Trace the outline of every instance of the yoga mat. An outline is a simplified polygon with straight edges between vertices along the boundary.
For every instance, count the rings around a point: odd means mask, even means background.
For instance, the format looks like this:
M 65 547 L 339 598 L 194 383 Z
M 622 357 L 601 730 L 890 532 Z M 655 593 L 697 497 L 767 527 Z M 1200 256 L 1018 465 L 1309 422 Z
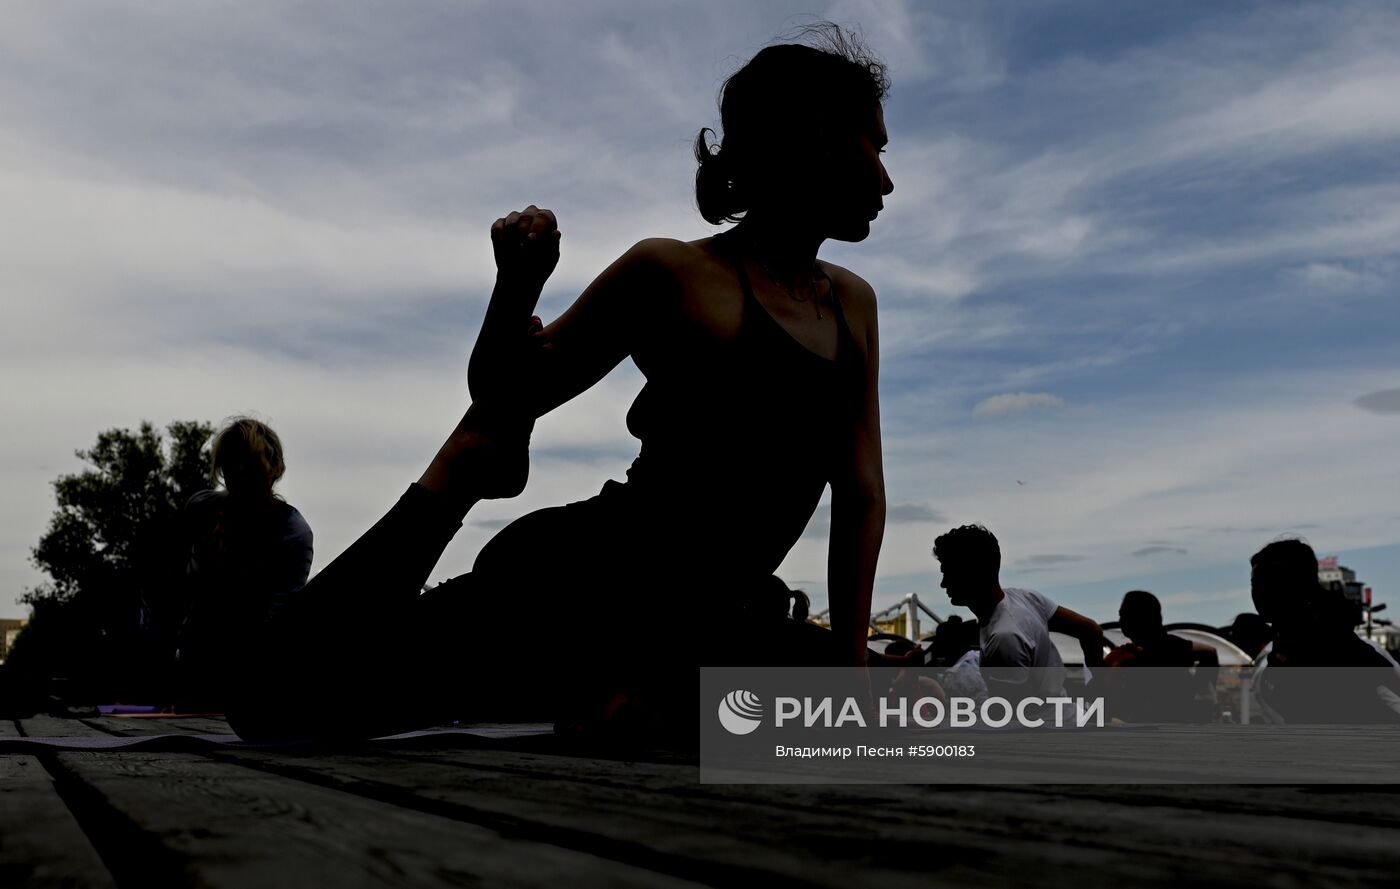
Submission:
M 281 748 L 312 743 L 311 739 L 291 739 L 280 742 L 246 742 L 231 733 L 218 734 L 170 733 L 144 736 L 21 737 L 0 737 L 0 753 L 32 753 L 53 750 L 93 751 L 102 750 L 191 751 L 221 747 L 253 749 Z M 372 739 L 368 743 L 390 746 L 431 742 L 479 740 L 498 741 L 552 735 L 552 724 L 512 724 L 506 725 L 467 726 L 421 730 Z

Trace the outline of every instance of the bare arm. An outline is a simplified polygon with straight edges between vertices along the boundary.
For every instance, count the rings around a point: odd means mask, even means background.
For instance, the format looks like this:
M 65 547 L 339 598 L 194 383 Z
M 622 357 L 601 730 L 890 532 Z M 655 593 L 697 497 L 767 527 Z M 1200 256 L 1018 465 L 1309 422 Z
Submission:
M 1061 606 L 1057 608 L 1054 614 L 1048 622 L 1050 631 L 1070 635 L 1078 640 L 1084 654 L 1086 666 L 1095 667 L 1103 665 L 1103 649 L 1105 642 L 1101 627 L 1093 620 Z
M 532 207 L 497 221 L 491 230 L 498 268 L 497 282 L 469 364 L 468 383 L 474 397 L 488 399 L 509 385 L 511 401 L 526 404 L 532 416 L 541 416 L 591 387 L 633 352 L 643 330 L 655 320 L 658 292 L 675 289 L 660 240 L 641 241 L 603 271 L 562 315 L 540 331 L 530 332 L 531 314 L 558 257 L 558 234 L 552 213 Z
M 679 242 L 662 239 L 641 240 L 603 271 L 559 318 L 547 325 L 542 333 L 554 360 L 544 363 L 548 374 L 539 380 L 540 415 L 561 405 L 591 387 L 623 360 L 643 347 L 645 339 L 656 340 L 678 291 L 673 252 Z
M 865 665 L 873 581 L 884 530 L 886 511 L 878 399 L 878 336 L 875 320 L 874 295 L 863 282 L 867 292 L 868 308 L 865 342 L 865 382 L 846 464 L 832 481 L 832 515 L 828 562 L 828 587 L 832 626 L 842 664 Z

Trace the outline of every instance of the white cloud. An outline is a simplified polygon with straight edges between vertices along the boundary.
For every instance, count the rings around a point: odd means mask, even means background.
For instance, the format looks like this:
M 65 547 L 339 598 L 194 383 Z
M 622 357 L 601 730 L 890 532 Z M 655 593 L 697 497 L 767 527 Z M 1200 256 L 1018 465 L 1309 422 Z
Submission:
M 907 0 L 837 0 L 828 4 L 825 17 L 840 23 L 859 26 L 874 49 L 889 65 L 896 89 L 916 83 L 933 83 L 943 91 L 970 93 L 993 88 L 1007 76 L 1007 62 L 999 37 L 999 14 L 992 8 L 971 7 L 954 13 L 945 12 L 936 5 Z
M 1376 292 L 1385 285 L 1385 277 L 1374 271 L 1352 269 L 1342 264 L 1321 262 L 1311 262 L 1293 272 L 1299 282 L 1307 288 L 1323 293 Z
M 1010 436 L 997 424 L 973 424 L 957 431 L 947 449 L 921 448 L 918 441 L 888 440 L 887 450 L 899 455 L 886 470 L 901 499 L 925 501 L 955 524 L 980 520 L 998 534 L 1008 561 L 1037 553 L 1072 553 L 1087 556 L 1086 561 L 1062 567 L 1064 583 L 1141 575 L 1142 559 L 1131 554 L 1146 540 L 1167 540 L 1188 551 L 1190 564 L 1209 565 L 1241 560 L 1274 536 L 1308 526 L 1308 536 L 1326 549 L 1356 549 L 1395 543 L 1392 491 L 1382 483 L 1397 439 L 1392 417 L 1359 412 L 1335 393 L 1360 390 L 1375 372 L 1329 373 L 1312 371 L 1222 382 L 1212 391 L 1139 406 L 1129 397 L 1088 414 L 1050 419 L 1031 436 Z M 882 573 L 897 575 L 927 571 L 926 547 L 902 541 L 882 555 Z M 1244 529 L 1244 533 L 1224 533 L 1223 525 Z
M 429 6 L 414 13 L 317 1 L 275 8 L 229 3 L 157 11 L 145 4 L 49 2 L 9 10 L 0 39 L 0 294 L 0 370 L 7 380 L 0 472 L 11 506 L 0 528 L 0 578 L 14 591 L 33 577 L 22 558 L 52 508 L 48 483 L 101 428 L 254 409 L 270 416 L 292 452 L 286 494 L 314 520 L 320 565 L 385 509 L 425 463 L 462 408 L 462 365 L 492 276 L 486 226 L 518 203 L 543 200 L 560 212 L 565 255 L 541 306 L 553 314 L 629 243 L 649 234 L 698 237 L 710 232 L 691 209 L 689 141 L 715 119 L 714 90 L 742 59 L 811 9 L 797 4 L 714 3 L 641 10 L 635 3 Z M 822 15 L 861 23 L 897 79 L 888 110 L 895 191 L 867 243 L 829 245 L 826 254 L 866 276 L 881 294 L 886 472 L 892 503 L 921 504 L 907 515 L 988 520 L 1019 554 L 1084 554 L 1055 568 L 1056 578 L 1132 577 L 1143 540 L 1169 539 L 1201 561 L 1235 559 L 1243 538 L 1303 522 L 1336 547 L 1393 542 L 1383 484 L 1396 450 L 1385 366 L 1333 371 L 1305 360 L 1281 373 L 1243 336 L 1226 356 L 1179 348 L 1242 319 L 1278 318 L 1292 293 L 1386 294 L 1394 279 L 1400 217 L 1393 159 L 1400 140 L 1399 14 L 1385 4 L 1288 5 L 1235 13 L 1121 50 L 1013 57 L 1016 14 L 877 0 L 837 0 Z M 519 501 L 486 505 L 472 518 L 489 523 L 593 493 L 636 449 L 621 420 L 639 379 L 630 369 L 541 423 L 533 484 Z M 892 576 L 929 571 L 927 520 L 890 524 L 880 573 Z M 1327 308 L 1384 355 L 1389 300 L 1328 299 Z M 804 538 L 783 568 L 790 577 L 825 577 L 826 542 Z M 486 534 L 469 526 L 433 577 L 464 570 Z M 1235 365 L 1174 391 L 1182 374 L 1228 357 Z M 1038 423 L 974 422 L 1038 409 Z
M 1067 404 L 1064 399 L 1049 393 L 1022 393 L 1002 394 L 990 397 L 978 403 L 971 412 L 977 417 L 995 417 L 1035 411 L 1051 410 L 1064 408 Z

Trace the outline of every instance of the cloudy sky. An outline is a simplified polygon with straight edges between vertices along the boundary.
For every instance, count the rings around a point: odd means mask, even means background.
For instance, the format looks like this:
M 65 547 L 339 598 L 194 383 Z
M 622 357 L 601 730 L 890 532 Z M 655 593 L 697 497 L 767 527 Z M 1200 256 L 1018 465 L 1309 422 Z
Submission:
M 463 408 L 465 362 L 493 275 L 487 229 L 497 216 L 531 201 L 556 209 L 564 234 L 562 262 L 544 297 L 544 315 L 556 314 L 609 261 L 642 236 L 697 238 L 713 232 L 693 208 L 689 146 L 700 126 L 716 125 L 720 81 L 762 45 L 813 15 L 859 26 L 892 70 L 887 161 L 896 189 L 866 243 L 828 245 L 823 256 L 861 272 L 880 294 L 884 431 L 890 518 L 876 592 L 877 607 L 915 591 L 946 613 L 929 547 L 948 525 L 982 521 L 1002 538 L 1006 583 L 1033 587 L 1103 620 L 1129 587 L 1161 593 L 1169 620 L 1225 621 L 1247 607 L 1248 555 L 1279 534 L 1297 533 L 1357 570 L 1383 600 L 1400 582 L 1400 53 L 1400 8 L 1391 3 L 733 2 L 91 3 L 40 0 L 8 5 L 0 40 L 0 345 L 4 511 L 0 521 L 0 615 L 21 615 L 12 598 L 41 579 L 27 559 L 53 508 L 51 479 L 82 467 L 72 455 L 104 428 L 255 412 L 280 430 L 289 451 L 284 492 L 316 529 L 318 569 L 373 521 L 419 473 Z M 538 426 L 530 490 L 472 515 L 433 576 L 464 572 L 493 528 L 531 508 L 584 498 L 623 472 L 637 450 L 622 421 L 641 380 L 630 364 Z M 825 516 L 820 512 L 781 572 L 824 602 Z

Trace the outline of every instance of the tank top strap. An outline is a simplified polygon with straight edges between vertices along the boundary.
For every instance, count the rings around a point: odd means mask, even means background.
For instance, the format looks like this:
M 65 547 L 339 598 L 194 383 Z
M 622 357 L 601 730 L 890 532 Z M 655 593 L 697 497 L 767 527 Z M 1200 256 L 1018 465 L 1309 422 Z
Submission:
M 745 301 L 744 314 L 745 320 L 754 315 L 755 307 L 762 314 L 758 317 L 771 317 L 770 313 L 758 303 L 746 268 L 730 230 L 714 236 L 714 241 L 721 245 L 721 250 L 736 268 Z M 823 279 L 827 281 L 838 328 L 838 361 L 845 360 L 857 354 L 854 350 L 855 340 L 844 312 L 839 293 L 834 280 L 823 270 L 817 267 L 817 271 Z
M 839 292 L 834 280 L 824 271 L 818 267 L 818 271 L 822 278 L 827 281 L 834 313 L 838 327 L 838 360 L 849 359 L 859 354 L 855 347 L 855 340 L 844 312 Z

